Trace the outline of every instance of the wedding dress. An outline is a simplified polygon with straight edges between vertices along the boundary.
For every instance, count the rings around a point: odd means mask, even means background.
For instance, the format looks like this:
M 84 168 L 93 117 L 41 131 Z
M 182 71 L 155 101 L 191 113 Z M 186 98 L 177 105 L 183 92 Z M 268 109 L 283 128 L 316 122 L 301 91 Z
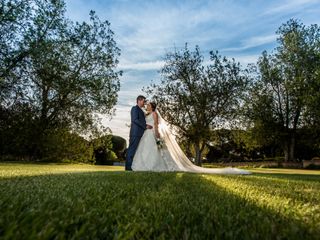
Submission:
M 167 123 L 160 115 L 157 110 L 159 122 L 158 129 L 163 143 L 162 148 L 157 145 L 154 128 L 152 129 L 146 129 L 140 141 L 132 163 L 132 167 L 133 171 L 144 171 L 167 172 L 172 172 L 176 171 L 183 172 L 206 173 L 219 174 L 250 174 L 250 172 L 235 168 L 204 168 L 194 165 L 186 156 L 179 146 Z M 146 116 L 146 123 L 149 125 L 154 126 L 153 114 Z

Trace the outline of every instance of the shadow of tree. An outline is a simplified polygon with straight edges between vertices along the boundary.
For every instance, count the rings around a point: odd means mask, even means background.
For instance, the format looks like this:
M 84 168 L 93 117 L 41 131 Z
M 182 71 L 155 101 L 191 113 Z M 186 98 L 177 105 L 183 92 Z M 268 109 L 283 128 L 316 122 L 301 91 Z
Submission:
M 228 176 L 219 176 L 213 181 L 207 180 L 208 175 L 181 173 L 152 173 L 114 172 L 89 172 L 72 174 L 46 175 L 8 179 L 0 182 L 0 208 L 1 212 L 0 235 L 10 238 L 21 239 L 75 238 L 94 239 L 150 239 L 154 238 L 173 239 L 316 239 L 319 229 L 313 229 L 304 222 L 268 208 L 258 206 L 254 201 L 250 201 L 214 183 Z M 246 181 L 253 184 L 249 176 L 239 176 L 235 181 Z

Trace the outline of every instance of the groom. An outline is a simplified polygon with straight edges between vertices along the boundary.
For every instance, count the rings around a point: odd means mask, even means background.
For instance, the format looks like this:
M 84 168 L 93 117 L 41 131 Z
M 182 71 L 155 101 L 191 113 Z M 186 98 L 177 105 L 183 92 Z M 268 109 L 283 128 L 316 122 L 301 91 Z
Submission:
M 143 135 L 145 130 L 148 129 L 152 129 L 152 126 L 146 124 L 145 115 L 141 108 L 143 107 L 146 101 L 145 97 L 141 95 L 140 94 L 137 98 L 137 105 L 131 108 L 131 125 L 129 138 L 129 146 L 127 152 L 126 163 L 125 168 L 128 172 L 132 170 L 131 166 L 133 161 L 134 156 L 141 138 Z

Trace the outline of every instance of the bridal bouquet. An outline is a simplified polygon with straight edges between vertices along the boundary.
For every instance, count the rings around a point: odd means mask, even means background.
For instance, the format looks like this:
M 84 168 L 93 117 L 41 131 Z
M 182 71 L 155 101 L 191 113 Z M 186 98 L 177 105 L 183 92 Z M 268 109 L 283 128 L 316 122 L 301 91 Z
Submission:
M 158 147 L 158 149 L 161 149 L 163 147 L 164 143 L 163 139 L 159 138 L 156 138 L 156 143 Z

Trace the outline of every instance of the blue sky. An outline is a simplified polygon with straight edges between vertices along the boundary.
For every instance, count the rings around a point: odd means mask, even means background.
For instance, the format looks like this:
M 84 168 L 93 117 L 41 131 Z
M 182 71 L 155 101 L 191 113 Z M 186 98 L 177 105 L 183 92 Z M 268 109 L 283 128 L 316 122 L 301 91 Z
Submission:
M 121 51 L 119 69 L 123 70 L 124 74 L 121 78 L 121 88 L 118 101 L 116 114 L 111 121 L 105 116 L 103 121 L 104 125 L 110 127 L 113 133 L 128 139 L 129 129 L 126 125 L 130 123 L 130 109 L 135 103 L 136 96 L 143 93 L 141 88 L 150 84 L 151 80 L 157 81 L 159 77 L 158 72 L 162 65 L 164 55 L 175 48 L 182 48 L 187 41 L 191 49 L 198 44 L 206 58 L 210 50 L 217 50 L 222 54 L 229 57 L 233 57 L 244 66 L 255 62 L 263 50 L 271 51 L 276 45 L 276 31 L 281 24 L 292 18 L 300 19 L 305 25 L 320 24 L 320 0 L 271 0 L 267 1 L 259 0 L 246 1 L 242 0 L 217 0 L 213 1 L 193 0 L 166 0 L 162 1 L 122 0 L 66 0 L 67 16 L 73 21 L 88 21 L 89 10 L 94 10 L 102 20 L 108 20 L 111 24 L 111 28 L 115 33 L 115 39 Z

